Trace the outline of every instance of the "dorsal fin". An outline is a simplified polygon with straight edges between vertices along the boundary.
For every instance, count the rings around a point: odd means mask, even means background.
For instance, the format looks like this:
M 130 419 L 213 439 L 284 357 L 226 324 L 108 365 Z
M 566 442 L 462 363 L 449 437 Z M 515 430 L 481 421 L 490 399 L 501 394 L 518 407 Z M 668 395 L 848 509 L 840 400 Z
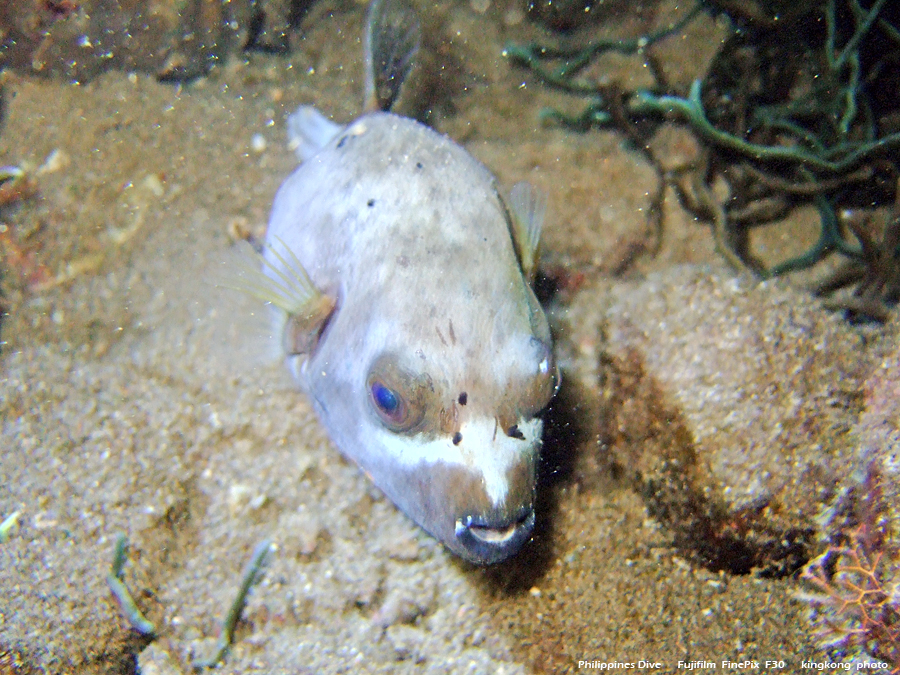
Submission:
M 413 8 L 403 0 L 373 0 L 370 6 L 365 34 L 365 111 L 389 110 L 399 96 L 402 85 L 411 70 L 413 58 L 418 50 L 420 42 L 420 25 Z
M 536 188 L 527 182 L 523 181 L 515 184 L 509 192 L 509 208 L 511 220 L 513 239 L 524 275 L 530 281 L 533 277 L 537 265 L 540 236 L 547 207 L 548 195 L 545 191 Z

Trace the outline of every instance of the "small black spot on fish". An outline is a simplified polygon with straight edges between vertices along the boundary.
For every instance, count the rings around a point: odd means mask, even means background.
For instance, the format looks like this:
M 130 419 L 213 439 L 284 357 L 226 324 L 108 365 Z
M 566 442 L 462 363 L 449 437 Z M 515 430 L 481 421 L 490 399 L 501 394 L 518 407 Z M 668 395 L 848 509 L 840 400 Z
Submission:
M 423 169 L 423 165 L 421 162 L 417 162 L 416 165 L 416 169 L 420 169 L 419 170 Z
M 462 434 L 459 432 L 455 432 L 452 437 L 452 441 L 454 445 L 458 445 L 461 441 L 462 439 Z
M 515 438 L 519 440 L 525 440 L 524 434 L 519 430 L 517 425 L 513 425 L 506 431 L 506 435 L 512 438 Z
M 373 199 L 369 199 L 367 202 L 367 206 L 371 208 L 372 207 L 375 205 L 375 200 Z
M 336 147 L 338 148 L 342 148 L 345 144 L 348 138 L 348 136 L 343 136 L 338 142 Z
M 459 395 L 458 399 L 458 403 L 464 407 L 467 403 L 467 392 L 461 392 Z

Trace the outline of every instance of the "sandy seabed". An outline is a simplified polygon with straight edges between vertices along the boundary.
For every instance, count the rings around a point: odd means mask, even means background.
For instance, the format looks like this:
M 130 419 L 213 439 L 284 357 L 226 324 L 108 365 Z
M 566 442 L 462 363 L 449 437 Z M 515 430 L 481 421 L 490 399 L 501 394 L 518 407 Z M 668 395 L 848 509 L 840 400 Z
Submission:
M 432 120 L 494 171 L 504 189 L 525 178 L 551 191 L 543 261 L 585 281 L 549 306 L 566 384 L 551 413 L 556 423 L 543 470 L 537 535 L 518 558 L 492 569 L 477 569 L 458 560 L 401 514 L 331 443 L 280 363 L 264 307 L 224 287 L 234 270 L 234 233 L 263 231 L 274 193 L 297 161 L 285 145 L 284 115 L 311 102 L 343 122 L 359 113 L 362 5 L 321 13 L 292 56 L 232 58 L 208 77 L 184 86 L 161 84 L 146 76 L 113 72 L 82 86 L 5 73 L 6 120 L 0 132 L 0 162 L 25 167 L 36 180 L 38 194 L 1 212 L 6 225 L 8 306 L 0 375 L 0 518 L 19 510 L 19 522 L 0 549 L 0 673 L 181 673 L 210 652 L 251 550 L 264 538 L 274 542 L 263 576 L 250 596 L 220 673 L 595 673 L 597 662 L 634 663 L 651 672 L 680 672 L 703 661 L 760 661 L 758 672 L 803 672 L 802 661 L 818 659 L 790 581 L 713 572 L 685 561 L 635 492 L 616 474 L 597 442 L 597 325 L 609 287 L 619 282 L 605 274 L 623 238 L 642 231 L 655 172 L 614 133 L 575 134 L 538 124 L 543 105 L 580 106 L 501 58 L 504 41 L 537 32 L 525 23 L 505 25 L 503 11 L 454 5 L 433 11 L 456 71 L 447 84 L 452 105 Z M 666 240 L 658 257 L 638 261 L 634 276 L 679 264 L 718 265 L 707 226 L 693 222 L 670 195 L 666 203 Z M 130 629 L 106 584 L 115 538 L 121 531 L 130 541 L 124 579 L 159 636 L 151 641 Z

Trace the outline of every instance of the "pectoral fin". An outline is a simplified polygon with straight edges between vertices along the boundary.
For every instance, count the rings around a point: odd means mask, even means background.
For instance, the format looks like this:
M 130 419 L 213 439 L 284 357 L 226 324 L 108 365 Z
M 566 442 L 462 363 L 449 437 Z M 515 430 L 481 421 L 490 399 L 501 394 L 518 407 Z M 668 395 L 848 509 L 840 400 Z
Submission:
M 335 309 L 335 299 L 316 288 L 296 255 L 279 239 L 276 245 L 269 245 L 267 249 L 268 255 L 262 255 L 247 245 L 236 288 L 284 311 L 287 315 L 282 338 L 285 353 L 291 355 L 310 353 L 315 348 L 323 328 Z
M 508 203 L 510 216 L 512 235 L 521 267 L 526 278 L 530 281 L 533 277 L 537 265 L 541 231 L 546 212 L 548 197 L 547 193 L 533 186 L 527 182 L 519 182 L 514 185 L 510 191 Z
M 286 354 L 291 355 L 308 354 L 312 352 L 317 345 L 323 329 L 335 308 L 335 300 L 329 296 L 320 293 L 315 300 L 301 313 L 289 315 L 282 336 L 282 344 Z

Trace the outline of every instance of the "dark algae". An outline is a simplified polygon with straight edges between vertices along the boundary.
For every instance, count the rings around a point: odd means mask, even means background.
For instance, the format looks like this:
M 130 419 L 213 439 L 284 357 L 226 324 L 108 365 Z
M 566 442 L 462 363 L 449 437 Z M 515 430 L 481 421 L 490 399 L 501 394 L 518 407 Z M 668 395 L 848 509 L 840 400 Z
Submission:
M 816 291 L 826 294 L 850 285 L 853 295 L 834 299 L 831 304 L 860 318 L 884 321 L 887 307 L 897 301 L 898 250 L 896 213 L 885 215 L 896 201 L 900 142 L 900 9 L 895 2 L 848 0 L 790 3 L 769 2 L 737 3 L 726 0 L 700 0 L 671 23 L 639 38 L 592 41 L 576 45 L 508 44 L 504 53 L 552 86 L 591 99 L 581 113 L 572 117 L 549 107 L 540 114 L 545 121 L 579 131 L 598 127 L 616 129 L 656 167 L 661 186 L 648 217 L 659 222 L 663 186 L 673 186 L 683 206 L 697 218 L 711 223 L 719 252 L 735 267 L 747 268 L 764 278 L 811 267 L 836 252 L 846 260 L 846 269 L 822 282 Z M 681 33 L 701 15 L 712 15 L 727 23 L 727 34 L 704 76 L 685 87 L 669 83 L 656 55 L 659 44 Z M 812 205 L 818 213 L 818 237 L 806 251 L 775 264 L 765 264 L 751 246 L 751 233 L 756 227 L 786 218 L 799 207 Z M 661 124 L 673 121 L 689 129 L 703 145 L 698 159 L 678 169 L 664 169 L 648 143 Z M 644 60 L 655 82 L 647 88 L 628 89 L 618 82 L 598 84 L 583 75 L 597 58 L 611 51 Z M 728 187 L 724 198 L 712 188 L 721 181 Z

